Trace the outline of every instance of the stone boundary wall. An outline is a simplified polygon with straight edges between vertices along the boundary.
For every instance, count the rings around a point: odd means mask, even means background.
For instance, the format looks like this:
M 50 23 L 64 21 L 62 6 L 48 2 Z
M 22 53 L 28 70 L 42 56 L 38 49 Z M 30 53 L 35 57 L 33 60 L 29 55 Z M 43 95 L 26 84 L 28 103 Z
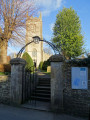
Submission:
M 84 116 L 88 116 L 90 113 L 89 114 L 90 110 L 89 112 L 90 107 L 89 109 L 90 105 L 90 64 L 89 66 L 90 60 L 89 63 L 87 58 L 85 63 L 85 60 L 75 61 L 73 61 L 65 62 L 63 66 L 63 69 L 64 73 L 63 71 L 64 75 L 63 73 L 64 78 L 64 82 L 62 83 L 64 83 L 63 98 L 63 107 L 65 112 L 70 113 L 75 115 Z M 71 84 L 71 67 L 88 67 L 88 89 L 86 90 L 76 89 L 72 89 Z
M 3 76 L 5 75 L 1 76 L 0 74 L 0 103 L 9 104 L 10 104 L 10 76 L 5 76 L 7 75 Z

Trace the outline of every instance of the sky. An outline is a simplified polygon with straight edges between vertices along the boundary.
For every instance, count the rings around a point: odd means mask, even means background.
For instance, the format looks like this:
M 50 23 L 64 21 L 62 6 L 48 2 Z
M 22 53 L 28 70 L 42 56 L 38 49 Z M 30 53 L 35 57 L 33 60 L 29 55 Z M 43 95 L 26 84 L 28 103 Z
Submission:
M 85 48 L 88 50 L 90 50 L 90 31 L 89 33 L 90 25 L 90 0 L 35 0 L 37 5 L 40 6 L 41 9 L 40 10 L 42 14 L 43 28 L 43 38 L 49 41 L 50 41 L 53 36 L 53 27 L 56 20 L 56 15 L 57 15 L 59 11 L 63 9 L 63 7 L 69 8 L 71 7 L 76 11 L 78 16 L 79 16 L 81 23 L 82 30 L 82 34 L 84 35 L 85 44 Z M 10 52 L 7 53 L 10 53 L 11 50 L 12 52 L 12 48 L 10 48 L 7 50 Z M 15 48 L 14 52 L 17 52 L 18 50 L 18 49 L 16 50 Z

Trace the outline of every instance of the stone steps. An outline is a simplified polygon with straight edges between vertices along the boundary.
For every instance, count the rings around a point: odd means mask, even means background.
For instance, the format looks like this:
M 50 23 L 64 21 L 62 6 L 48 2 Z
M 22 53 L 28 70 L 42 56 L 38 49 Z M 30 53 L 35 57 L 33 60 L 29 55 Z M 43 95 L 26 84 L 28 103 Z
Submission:
M 40 93 L 35 93 L 33 94 L 32 95 L 32 96 L 41 97 L 50 97 L 50 93 L 42 93 L 44 94 Z
M 33 93 L 31 97 L 32 100 L 45 101 L 43 102 L 47 101 L 46 102 L 50 101 L 51 97 L 50 98 L 51 93 L 50 88 L 51 90 L 50 85 L 50 78 L 39 78 L 38 83 L 36 87 L 36 89 Z
M 38 89 L 40 90 L 37 89 L 36 93 L 44 93 L 42 94 L 47 93 L 51 94 L 49 93 L 51 93 L 50 90 L 45 89 L 47 90 Z
M 46 97 L 42 97 L 32 96 L 31 98 L 32 100 L 36 100 L 46 102 L 50 102 L 50 98 Z

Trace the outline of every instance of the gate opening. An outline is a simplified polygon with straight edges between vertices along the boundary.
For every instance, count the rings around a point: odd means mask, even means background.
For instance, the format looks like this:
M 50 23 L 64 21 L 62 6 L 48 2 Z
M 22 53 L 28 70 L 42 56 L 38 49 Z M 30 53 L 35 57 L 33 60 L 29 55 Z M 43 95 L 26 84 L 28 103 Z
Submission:
M 42 110 L 46 109 L 46 110 L 50 108 L 51 95 L 51 91 L 50 76 L 45 74 L 46 75 L 42 75 L 39 70 L 38 72 L 36 68 L 37 66 L 37 61 L 38 60 L 34 59 L 33 58 L 34 66 L 31 66 L 31 68 L 29 70 L 25 71 L 25 83 L 23 83 L 23 87 L 25 88 L 25 98 L 26 96 L 25 100 L 29 102 L 25 103 L 28 104 L 25 106 L 32 107 L 30 108 L 34 107 L 38 109 L 38 108 L 40 109 L 44 109 Z M 56 46 L 52 43 L 45 40 L 41 40 L 40 37 L 36 36 L 34 38 L 33 36 L 33 41 L 31 41 L 28 43 L 23 47 L 21 49 L 18 53 L 17 56 L 17 58 L 20 58 L 23 51 L 24 51 L 25 47 L 26 47 L 30 44 L 34 43 L 37 44 L 42 41 L 47 43 L 53 50 L 55 54 L 60 54 L 60 52 Z M 37 51 L 34 49 L 32 53 L 32 54 L 34 57 L 35 59 L 37 56 Z M 23 103 L 25 102 L 23 99 Z M 38 73 L 38 77 L 37 75 Z

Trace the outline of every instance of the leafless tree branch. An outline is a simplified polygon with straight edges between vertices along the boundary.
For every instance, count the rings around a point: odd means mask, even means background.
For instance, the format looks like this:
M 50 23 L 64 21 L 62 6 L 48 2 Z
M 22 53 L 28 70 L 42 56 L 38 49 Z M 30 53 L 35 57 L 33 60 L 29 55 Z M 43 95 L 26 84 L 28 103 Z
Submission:
M 19 31 L 19 29 L 23 28 L 24 27 L 25 29 L 26 25 L 25 22 L 26 24 L 27 11 L 29 15 L 29 16 L 33 16 L 37 11 L 37 7 L 35 5 L 34 0 L 0 0 L 0 23 L 2 24 L 1 28 L 0 37 L 0 45 L 1 47 L 4 43 L 4 41 L 10 42 L 15 44 L 19 44 L 24 43 L 25 38 L 24 40 L 23 38 L 25 37 L 23 33 L 22 35 L 22 31 L 23 29 Z

